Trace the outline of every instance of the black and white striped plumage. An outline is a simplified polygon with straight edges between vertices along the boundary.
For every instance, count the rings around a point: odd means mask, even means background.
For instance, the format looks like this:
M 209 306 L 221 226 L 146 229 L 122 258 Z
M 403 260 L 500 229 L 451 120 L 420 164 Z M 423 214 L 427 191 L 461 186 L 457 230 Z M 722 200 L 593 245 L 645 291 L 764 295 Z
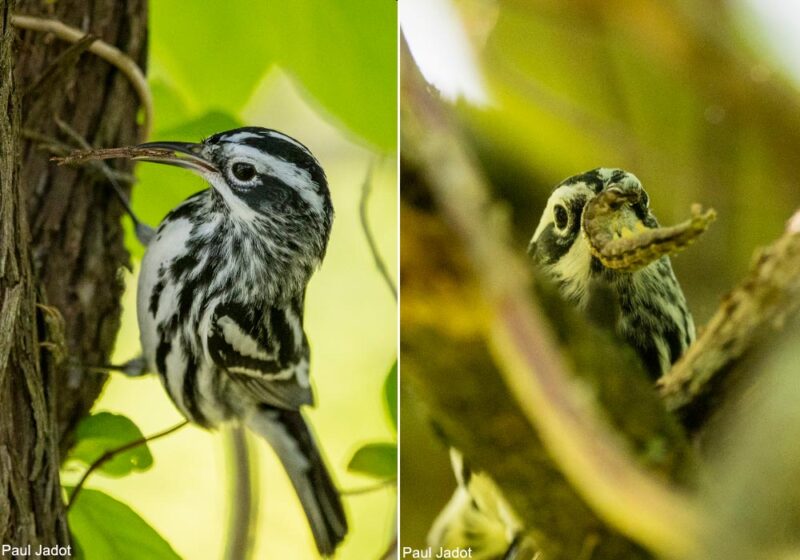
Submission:
M 151 370 L 157 371 L 176 406 L 190 421 L 209 428 L 227 421 L 240 421 L 265 438 L 279 456 L 301 500 L 320 553 L 329 556 L 346 534 L 347 524 L 340 498 L 300 408 L 314 403 L 309 378 L 309 346 L 303 327 L 304 296 L 307 282 L 324 257 L 333 219 L 333 209 L 325 175 L 316 158 L 299 142 L 279 132 L 263 128 L 249 127 L 216 134 L 198 144 L 168 142 L 150 143 L 144 147 L 168 149 L 182 159 L 150 157 L 140 159 L 182 166 L 198 173 L 212 186 L 188 198 L 165 217 L 148 247 L 141 266 L 137 298 L 138 318 L 145 359 Z
M 655 379 L 663 375 L 695 339 L 695 327 L 683 293 L 674 274 L 669 257 L 665 256 L 632 273 L 605 268 L 592 253 L 581 227 L 583 210 L 588 201 L 605 189 L 612 188 L 638 192 L 638 201 L 629 208 L 622 208 L 618 212 L 629 212 L 632 218 L 646 228 L 656 228 L 659 224 L 649 208 L 649 198 L 636 176 L 621 169 L 599 168 L 567 179 L 558 185 L 550 197 L 529 246 L 529 252 L 546 276 L 556 282 L 563 296 L 581 310 L 591 306 L 592 297 L 598 288 L 613 298 L 617 313 L 616 332 L 636 350 L 649 374 Z

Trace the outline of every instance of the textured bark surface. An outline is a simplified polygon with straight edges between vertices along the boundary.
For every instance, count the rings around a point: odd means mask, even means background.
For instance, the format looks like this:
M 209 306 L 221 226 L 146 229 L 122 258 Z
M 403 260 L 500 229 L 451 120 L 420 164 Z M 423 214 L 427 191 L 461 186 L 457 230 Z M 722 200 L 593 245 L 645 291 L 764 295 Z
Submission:
M 0 542 L 16 544 L 65 544 L 68 539 L 57 470 L 77 421 L 87 413 L 103 386 L 106 377 L 82 371 L 76 364 L 106 364 L 119 327 L 123 286 L 119 270 L 128 263 L 120 220 L 122 209 L 105 180 L 88 170 L 54 166 L 45 144 L 76 144 L 58 125 L 59 119 L 97 148 L 136 143 L 138 100 L 128 81 L 109 64 L 62 41 L 43 33 L 14 29 L 9 22 L 10 13 L 56 18 L 116 46 L 143 65 L 146 52 L 146 0 L 119 2 L 112 0 L 61 0 L 55 3 L 21 0 L 15 3 L 0 1 L 2 24 L 0 144 L 2 155 L 0 162 L 0 321 Z

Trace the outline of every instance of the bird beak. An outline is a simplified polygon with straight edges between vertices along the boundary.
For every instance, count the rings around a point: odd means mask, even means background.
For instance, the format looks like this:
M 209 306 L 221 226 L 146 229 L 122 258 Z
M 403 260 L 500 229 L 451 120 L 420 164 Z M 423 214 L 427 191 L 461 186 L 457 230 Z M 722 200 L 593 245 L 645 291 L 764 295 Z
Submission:
M 209 172 L 217 173 L 218 169 L 209 161 L 202 156 L 203 144 L 197 143 L 175 142 L 151 142 L 138 145 L 136 148 L 143 149 L 149 149 L 164 150 L 172 153 L 165 152 L 163 155 L 152 155 L 134 156 L 133 160 L 160 163 L 176 166 L 195 171 L 201 174 Z
M 664 256 L 680 252 L 696 240 L 709 226 L 716 216 L 712 208 L 703 213 L 699 205 L 692 206 L 692 218 L 676 225 L 668 227 L 648 227 L 637 214 L 634 207 L 641 198 L 641 190 L 624 190 L 610 186 L 587 203 L 582 217 L 582 230 L 589 244 L 592 254 L 607 268 L 625 272 L 632 272 L 643 268 Z

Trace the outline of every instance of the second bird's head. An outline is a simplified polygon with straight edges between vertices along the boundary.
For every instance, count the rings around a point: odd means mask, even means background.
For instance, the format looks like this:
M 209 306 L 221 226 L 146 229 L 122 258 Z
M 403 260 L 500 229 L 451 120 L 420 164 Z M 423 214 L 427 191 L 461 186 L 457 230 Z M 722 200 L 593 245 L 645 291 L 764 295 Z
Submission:
M 333 218 L 333 207 L 325 174 L 318 161 L 304 145 L 289 136 L 274 130 L 258 127 L 245 127 L 215 134 L 199 143 L 175 142 L 154 142 L 143 144 L 138 147 L 169 151 L 163 156 L 139 156 L 134 159 L 178 166 L 188 169 L 202 176 L 210 185 L 233 219 L 246 223 L 268 220 L 289 227 L 304 223 L 318 227 L 327 240 Z
M 619 274 L 628 274 L 604 266 L 592 253 L 583 225 L 584 212 L 588 203 L 604 191 L 613 189 L 621 193 L 624 201 L 614 212 L 613 220 L 615 228 L 624 231 L 636 231 L 645 228 L 658 228 L 658 223 L 650 209 L 648 195 L 635 175 L 621 169 L 599 168 L 569 178 L 561 182 L 551 194 L 528 247 L 529 254 L 558 285 L 566 299 L 582 306 L 586 301 L 587 290 L 590 283 L 597 277 L 613 278 Z

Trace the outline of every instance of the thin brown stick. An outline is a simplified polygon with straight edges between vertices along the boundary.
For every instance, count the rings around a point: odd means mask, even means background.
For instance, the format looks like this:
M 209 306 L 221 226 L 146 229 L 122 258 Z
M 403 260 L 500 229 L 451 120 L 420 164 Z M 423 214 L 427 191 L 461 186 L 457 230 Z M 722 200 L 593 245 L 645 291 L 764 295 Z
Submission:
M 126 147 L 76 150 L 66 155 L 52 157 L 51 160 L 56 162 L 60 165 L 79 165 L 89 161 L 101 160 L 119 158 L 155 157 L 164 158 L 175 157 L 174 152 L 166 149 L 158 148 L 148 148 L 132 146 Z
M 22 137 L 38 143 L 38 147 L 48 151 L 56 156 L 66 156 L 75 151 L 75 147 L 60 141 L 47 135 L 28 129 L 22 129 Z M 132 174 L 119 171 L 103 165 L 100 161 L 94 161 L 88 160 L 90 168 L 102 174 L 108 178 L 121 182 L 132 184 L 136 182 L 136 178 Z
M 189 424 L 189 420 L 185 420 L 163 431 L 156 434 L 135 440 L 114 449 L 107 451 L 92 463 L 74 488 L 70 496 L 65 511 L 69 511 L 74 504 L 80 492 L 91 474 L 105 463 L 119 454 L 168 435 Z
M 108 180 L 116 194 L 119 201 L 133 222 L 136 230 L 137 237 L 141 242 L 140 232 L 143 226 L 142 222 L 135 213 L 126 194 L 113 175 L 111 167 L 102 161 L 93 161 L 97 158 L 90 158 L 88 161 L 95 163 Z M 64 121 L 56 116 L 55 121 L 59 128 L 85 150 L 90 151 L 94 151 L 88 141 Z M 73 152 L 64 158 L 68 159 L 82 152 Z M 146 246 L 148 243 L 142 243 Z
M 389 273 L 388 268 L 380 253 L 369 225 L 368 212 L 368 201 L 371 189 L 374 165 L 371 163 L 362 186 L 359 208 L 359 212 L 360 220 L 363 232 L 376 266 L 379 272 L 396 302 L 398 299 L 398 293 L 397 288 Z
M 88 48 L 88 50 L 119 69 L 127 78 L 139 97 L 144 113 L 144 121 L 142 127 L 142 138 L 147 138 L 151 130 L 153 119 L 153 101 L 151 92 L 144 74 L 135 61 L 116 47 L 96 38 Z M 69 26 L 58 20 L 15 14 L 11 18 L 11 23 L 17 28 L 53 34 L 60 39 L 73 44 L 77 43 L 84 39 L 88 34 L 76 28 Z

